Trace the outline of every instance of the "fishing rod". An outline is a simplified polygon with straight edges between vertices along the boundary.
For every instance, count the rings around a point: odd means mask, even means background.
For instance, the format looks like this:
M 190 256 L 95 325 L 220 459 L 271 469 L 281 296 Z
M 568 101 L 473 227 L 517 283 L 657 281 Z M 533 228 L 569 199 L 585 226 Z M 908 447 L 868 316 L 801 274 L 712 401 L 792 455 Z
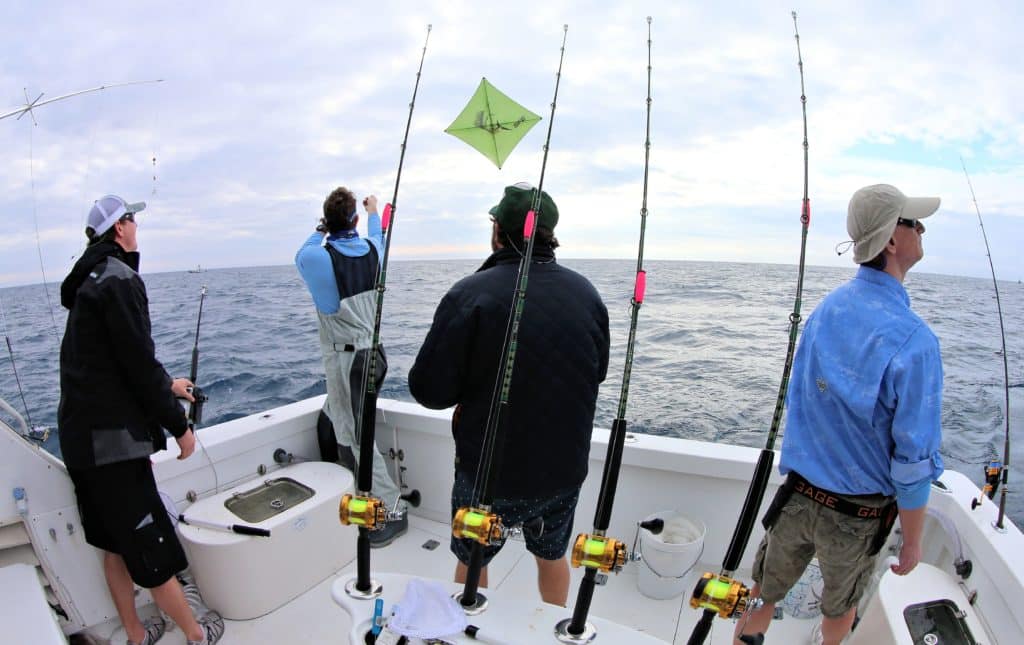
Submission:
M 572 550 L 571 562 L 573 567 L 585 566 L 584 576 L 581 581 L 572 618 L 560 621 L 555 627 L 558 638 L 564 642 L 577 643 L 588 642 L 597 632 L 587 621 L 598 574 L 619 573 L 629 556 L 624 542 L 607 536 L 621 465 L 627 426 L 625 418 L 630 382 L 639 312 L 644 299 L 646 284 L 646 272 L 643 267 L 643 257 L 646 225 L 650 150 L 651 80 L 651 17 L 647 16 L 648 49 L 645 151 L 639 244 L 625 361 L 616 417 L 612 425 L 595 515 L 593 532 L 589 534 L 578 534 Z M 652 526 L 655 532 L 660 532 L 660 527 Z M 662 520 L 651 520 L 662 525 Z
M 203 404 L 208 400 L 208 396 L 196 385 L 199 359 L 199 342 L 203 305 L 207 292 L 207 288 L 204 284 L 201 288 L 199 305 L 194 342 L 191 358 L 191 363 L 189 380 L 193 384 L 189 390 L 195 400 L 187 406 L 187 414 L 189 422 L 189 428 L 195 432 L 196 428 L 201 421 Z
M 163 79 L 148 80 L 128 82 L 105 85 L 73 92 L 42 101 L 39 100 L 45 95 L 41 92 L 35 99 L 29 100 L 27 93 L 27 88 L 25 91 L 25 105 L 0 115 L 0 120 L 17 115 L 15 120 L 20 120 L 25 114 L 29 114 L 35 123 L 34 109 L 50 103 L 59 101 L 83 94 L 119 87 L 134 85 L 164 82 Z
M 4 331 L 4 336 L 19 395 L 21 399 L 27 419 L 27 425 L 14 408 L 6 404 L 2 407 L 12 414 L 21 427 L 22 436 L 42 446 L 49 439 L 50 430 L 49 426 L 37 426 L 33 423 L 30 410 L 24 392 L 16 364 L 13 349 L 8 330 L 5 305 L 0 297 L 0 318 Z M 1 398 L 0 403 L 4 403 Z
M 2 298 L 0 298 L 0 319 L 2 319 L 6 344 L 19 394 L 23 404 L 28 422 L 28 428 L 26 428 L 26 434 L 29 428 L 34 428 L 30 413 L 17 369 L 12 346 L 8 333 L 6 313 Z
M 992 461 L 986 469 L 986 483 L 983 495 L 972 501 L 972 509 L 980 505 L 985 494 L 993 500 L 1001 479 L 1002 487 L 1000 498 L 998 515 L 995 527 L 1000 530 L 1004 530 L 1004 522 L 1007 492 L 1006 486 L 1010 464 L 1010 414 L 1008 362 L 1003 318 L 999 291 L 991 253 L 976 196 L 962 156 L 960 159 L 970 191 L 981 229 L 992 276 L 1000 328 L 1002 353 L 1004 372 L 1005 412 L 1004 458 L 1002 465 L 997 461 Z
M 500 517 L 491 509 L 501 463 L 495 461 L 496 450 L 503 442 L 510 403 L 509 398 L 522 312 L 525 304 L 528 276 L 532 259 L 537 223 L 541 209 L 541 198 L 557 99 L 568 28 L 567 23 L 563 28 L 563 37 L 547 135 L 543 148 L 543 155 L 539 183 L 533 194 L 531 205 L 524 222 L 523 237 L 526 244 L 519 263 L 515 293 L 506 330 L 494 393 L 485 431 L 473 497 L 475 504 L 458 509 L 452 523 L 452 533 L 457 538 L 473 540 L 464 589 L 456 596 L 466 613 L 477 614 L 486 607 L 486 599 L 478 590 L 483 563 L 483 547 L 501 543 L 514 530 L 502 525 Z M 542 519 L 540 525 L 533 521 L 525 523 L 523 529 L 539 533 L 542 529 Z M 483 487 L 477 489 L 482 475 Z
M 803 65 L 797 21 L 797 13 L 792 11 L 800 77 L 803 127 L 804 176 L 802 205 L 800 219 L 802 230 L 798 277 L 793 311 L 790 315 L 789 339 L 782 377 L 766 445 L 760 454 L 735 528 L 719 574 L 705 573 L 695 587 L 690 600 L 691 607 L 704 609 L 701 617 L 691 634 L 688 645 L 703 644 L 709 633 L 716 614 L 724 618 L 737 618 L 747 610 L 753 610 L 762 605 L 761 598 L 750 598 L 750 590 L 733 576 L 739 565 L 753 529 L 774 464 L 774 445 L 782 418 L 799 328 L 806 250 L 806 244 L 811 215 L 808 192 L 809 174 L 806 100 Z M 757 643 L 758 636 L 741 636 L 744 642 Z
M 369 599 L 380 595 L 383 586 L 370 579 L 370 531 L 383 529 L 387 522 L 401 520 L 406 512 L 398 508 L 398 499 L 395 508 L 389 511 L 381 498 L 371 496 L 377 401 L 378 396 L 376 380 L 377 356 L 380 344 L 380 331 L 390 246 L 393 229 L 391 225 L 397 211 L 398 193 L 413 111 L 432 25 L 428 24 L 426 40 L 423 47 L 404 134 L 392 200 L 383 208 L 382 231 L 385 238 L 384 254 L 376 279 L 376 306 L 372 340 L 362 385 L 363 396 L 361 408 L 355 411 L 356 426 L 359 430 L 359 462 L 357 468 L 357 495 L 347 494 L 342 498 L 338 516 L 343 525 L 356 524 L 358 528 L 357 549 L 357 578 L 345 585 L 346 592 L 353 597 Z

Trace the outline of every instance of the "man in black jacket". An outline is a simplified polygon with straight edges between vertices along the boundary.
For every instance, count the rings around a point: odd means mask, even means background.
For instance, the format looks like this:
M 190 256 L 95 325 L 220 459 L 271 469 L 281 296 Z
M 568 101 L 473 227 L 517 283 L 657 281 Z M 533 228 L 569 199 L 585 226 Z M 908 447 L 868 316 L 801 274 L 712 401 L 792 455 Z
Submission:
M 542 192 L 525 305 L 520 322 L 504 442 L 494 461 L 500 467 L 492 508 L 507 526 L 542 516 L 545 524 L 541 537 L 526 536 L 527 549 L 537 558 L 539 590 L 544 601 L 564 606 L 568 595 L 569 569 L 565 555 L 571 535 L 578 493 L 586 476 L 598 387 L 607 374 L 609 347 L 608 314 L 597 292 L 585 277 L 555 262 L 557 207 L 546 192 Z M 523 229 L 536 189 L 525 183 L 507 187 L 500 203 L 492 209 L 492 254 L 478 271 L 456 283 L 440 302 L 427 337 L 408 376 L 411 393 L 422 405 L 436 410 L 456 405 L 452 426 L 456 448 L 452 511 L 471 504 L 486 475 L 478 471 L 480 455 L 524 245 Z M 464 582 L 471 543 L 453 538 L 450 547 L 459 560 L 455 581 Z M 501 547 L 485 547 L 485 566 Z M 481 587 L 487 584 L 486 567 L 480 579 Z
M 151 590 L 155 603 L 179 625 L 191 645 L 212 644 L 218 640 L 224 629 L 222 617 L 211 611 L 197 621 L 174 574 L 188 567 L 185 555 L 157 491 L 149 456 L 166 447 L 165 428 L 176 438 L 182 460 L 194 453 L 195 439 L 177 397 L 193 401 L 188 379 L 171 379 L 155 356 L 145 286 L 139 275 L 135 215 L 146 207 L 144 203 L 130 204 L 110 194 L 96 201 L 88 215 L 88 247 L 61 286 L 61 302 L 69 311 L 60 357 L 60 397 L 58 420 L 61 451 L 74 487 L 87 543 L 104 551 L 104 572 L 113 601 L 130 644 L 151 645 L 163 635 L 166 626 L 160 615 L 141 623 L 135 608 L 134 583 Z

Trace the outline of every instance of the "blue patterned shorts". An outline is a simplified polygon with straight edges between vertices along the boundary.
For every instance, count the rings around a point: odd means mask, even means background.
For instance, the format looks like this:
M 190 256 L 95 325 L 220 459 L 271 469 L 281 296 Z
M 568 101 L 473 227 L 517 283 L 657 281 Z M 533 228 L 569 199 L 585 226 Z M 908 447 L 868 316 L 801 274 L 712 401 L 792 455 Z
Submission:
M 490 509 L 499 516 L 504 526 L 513 526 L 538 517 L 544 517 L 544 526 L 541 535 L 535 538 L 524 533 L 527 550 L 536 557 L 547 560 L 557 560 L 564 556 L 569 545 L 580 488 L 571 488 L 535 498 L 507 499 L 494 499 Z M 452 519 L 459 508 L 468 506 L 472 504 L 473 482 L 471 475 L 456 471 L 452 492 Z M 452 536 L 450 549 L 463 564 L 468 564 L 473 541 L 466 539 L 459 539 Z M 503 544 L 484 547 L 484 567 L 499 552 Z

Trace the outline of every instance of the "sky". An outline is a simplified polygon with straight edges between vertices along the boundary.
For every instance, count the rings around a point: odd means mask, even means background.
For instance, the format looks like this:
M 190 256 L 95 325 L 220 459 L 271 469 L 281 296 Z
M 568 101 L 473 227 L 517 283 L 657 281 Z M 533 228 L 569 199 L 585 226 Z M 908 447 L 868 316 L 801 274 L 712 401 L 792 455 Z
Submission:
M 13 0 L 0 6 L 0 114 L 44 92 L 44 99 L 100 85 L 157 79 L 164 82 L 113 88 L 42 106 L 30 117 L 0 120 L 0 286 L 60 281 L 83 249 L 85 217 L 93 201 L 110 192 L 149 205 L 138 221 L 143 272 L 289 263 L 318 220 L 324 197 L 338 185 L 391 202 L 418 65 L 430 30 L 398 190 L 390 256 L 393 261 L 485 257 L 489 251 L 489 209 L 512 182 L 539 183 L 546 135 L 551 132 L 543 185 L 559 206 L 560 258 L 636 258 L 640 230 L 647 116 L 648 15 L 652 17 L 650 139 L 645 259 L 798 263 L 804 178 L 800 82 L 791 10 L 797 10 L 805 77 L 812 219 L 806 248 L 808 264 L 853 267 L 851 252 L 839 257 L 834 247 L 846 239 L 846 205 L 854 190 L 872 183 L 892 183 L 910 195 L 940 195 L 943 206 L 929 221 L 918 271 L 991 278 L 984 241 L 960 158 L 967 164 L 999 279 L 1024 280 L 1024 72 L 1017 43 L 1024 28 L 1024 5 L 1018 1 L 966 2 L 561 2 L 488 3 L 454 0 L 407 2 L 62 2 Z M 543 118 L 516 147 L 502 169 L 444 130 L 466 104 L 482 77 Z M 566 44 L 553 122 L 550 114 L 564 32 Z

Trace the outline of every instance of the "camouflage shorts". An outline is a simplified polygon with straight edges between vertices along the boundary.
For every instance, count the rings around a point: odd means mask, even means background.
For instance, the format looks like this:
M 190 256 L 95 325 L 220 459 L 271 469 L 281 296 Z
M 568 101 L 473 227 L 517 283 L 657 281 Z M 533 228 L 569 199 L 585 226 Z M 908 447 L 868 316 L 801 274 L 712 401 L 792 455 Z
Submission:
M 839 617 L 857 604 L 863 594 L 874 567 L 876 555 L 868 555 L 880 522 L 851 517 L 821 505 L 801 495 L 794 494 L 782 509 L 780 515 L 759 546 L 753 568 L 753 579 L 761 585 L 761 597 L 768 603 L 778 603 L 797 581 L 813 557 L 817 556 L 825 585 L 821 605 L 824 616 Z M 889 500 L 881 496 L 856 498 L 860 504 L 884 506 Z

